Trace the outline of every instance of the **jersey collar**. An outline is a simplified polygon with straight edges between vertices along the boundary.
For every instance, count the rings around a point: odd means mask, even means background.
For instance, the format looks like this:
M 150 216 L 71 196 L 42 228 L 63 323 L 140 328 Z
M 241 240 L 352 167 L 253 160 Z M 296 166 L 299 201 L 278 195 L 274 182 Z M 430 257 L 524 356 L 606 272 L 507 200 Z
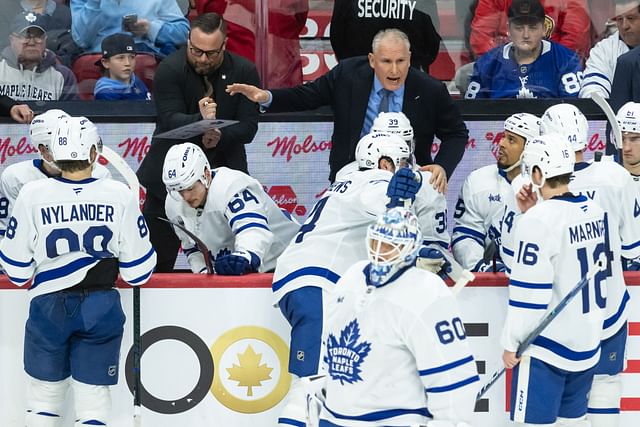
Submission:
M 60 182 L 70 184 L 86 184 L 91 183 L 95 181 L 97 181 L 97 179 L 92 177 L 81 180 L 71 180 L 66 178 L 60 177 L 56 177 L 52 178 Z

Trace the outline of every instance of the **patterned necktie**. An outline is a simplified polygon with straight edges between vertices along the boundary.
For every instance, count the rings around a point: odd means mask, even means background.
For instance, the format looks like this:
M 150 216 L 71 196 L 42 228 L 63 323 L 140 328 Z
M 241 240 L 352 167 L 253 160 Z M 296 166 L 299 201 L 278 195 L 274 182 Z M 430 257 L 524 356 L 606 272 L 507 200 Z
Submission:
M 378 113 L 385 112 L 385 113 L 390 111 L 390 97 L 392 96 L 393 92 L 386 89 L 381 89 L 381 99 L 378 110 Z

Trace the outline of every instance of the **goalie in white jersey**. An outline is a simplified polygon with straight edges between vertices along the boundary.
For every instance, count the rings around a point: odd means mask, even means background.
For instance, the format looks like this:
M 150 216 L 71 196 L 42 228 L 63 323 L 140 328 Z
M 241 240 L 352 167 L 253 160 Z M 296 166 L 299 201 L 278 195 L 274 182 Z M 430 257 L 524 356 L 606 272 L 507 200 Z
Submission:
M 346 174 L 332 184 L 322 198 L 317 202 L 297 234 L 278 260 L 272 284 L 275 300 L 284 316 L 292 326 L 290 349 L 289 372 L 298 378 L 318 374 L 324 317 L 323 304 L 327 294 L 332 292 L 341 275 L 357 261 L 366 259 L 366 248 L 363 244 L 367 228 L 385 209 L 390 196 L 394 204 L 402 204 L 401 198 L 413 198 L 421 186 L 415 179 L 414 173 L 407 166 L 411 155 L 408 147 L 402 139 L 394 135 L 382 134 L 368 134 L 361 139 L 356 148 L 356 154 L 361 170 Z M 288 401 L 279 420 L 280 425 L 304 425 L 306 398 L 300 382 L 297 378 L 290 389 Z
M 49 149 L 51 138 L 61 118 L 70 117 L 63 110 L 51 109 L 37 116 L 31 121 L 29 133 L 32 146 L 39 151 L 40 159 L 28 160 L 9 165 L 5 168 L 0 177 L 0 238 L 5 234 L 6 222 L 10 216 L 14 204 L 20 190 L 26 183 L 36 180 L 60 176 L 60 170 L 55 166 Z M 92 174 L 93 178 L 112 178 L 107 168 L 95 162 L 93 166 Z
M 465 268 L 480 272 L 493 271 L 493 263 L 483 259 L 486 247 L 493 241 L 500 250 L 501 236 L 501 225 L 510 229 L 513 225 L 511 214 L 504 217 L 505 207 L 509 204 L 515 204 L 515 193 L 511 183 L 520 173 L 520 158 L 526 142 L 538 136 L 540 121 L 538 117 L 527 113 L 517 113 L 507 118 L 504 123 L 504 137 L 500 140 L 496 165 L 487 165 L 470 173 L 465 180 L 458 199 L 454 215 L 455 223 L 452 236 L 452 251 L 456 260 Z M 504 271 L 507 269 L 498 257 L 495 271 Z
M 520 359 L 516 358 L 516 350 L 550 308 L 554 307 L 581 279 L 603 255 L 610 260 L 607 216 L 599 206 L 584 196 L 577 196 L 569 192 L 569 184 L 575 160 L 572 146 L 560 134 L 548 134 L 527 142 L 521 162 L 524 174 L 530 177 L 532 185 L 523 188 L 517 195 L 518 204 L 523 214 L 515 228 L 515 254 L 509 285 L 509 304 L 501 341 L 504 348 L 503 360 L 507 368 L 514 368 L 511 387 L 511 420 L 524 425 L 555 425 L 588 427 L 590 423 L 586 420 L 587 398 L 600 355 L 600 344 L 607 297 L 606 279 L 610 273 L 610 266 L 596 274 L 583 289 L 531 344 Z M 538 189 L 544 201 L 536 205 L 537 197 L 533 189 Z
M 474 360 L 467 343 L 463 322 L 454 296 L 438 275 L 413 267 L 422 240 L 416 217 L 405 208 L 394 208 L 383 214 L 369 227 L 367 235 L 368 260 L 360 261 L 347 270 L 339 281 L 328 302 L 327 330 L 328 337 L 323 361 L 326 365 L 326 397 L 321 414 L 320 426 L 397 426 L 420 425 L 444 427 L 467 427 L 472 419 L 479 379 Z
M 149 279 L 155 266 L 156 255 L 149 241 L 147 226 L 140 212 L 137 197 L 123 184 L 110 179 L 91 178 L 92 168 L 102 146 L 96 127 L 84 117 L 62 117 L 52 139 L 50 149 L 56 164 L 62 171 L 62 177 L 39 180 L 26 184 L 17 198 L 4 238 L 0 243 L 0 259 L 10 280 L 21 287 L 29 282 L 30 310 L 25 330 L 24 365 L 28 378 L 26 427 L 61 427 L 65 399 L 70 384 L 74 391 L 76 427 L 91 425 L 107 425 L 111 403 L 108 386 L 117 384 L 121 342 L 125 319 L 115 282 L 118 274 L 131 285 L 141 285 Z
M 289 215 L 278 207 L 257 180 L 242 172 L 223 167 L 211 169 L 204 152 L 192 142 L 171 146 L 165 158 L 162 177 L 168 193 L 165 203 L 165 208 L 168 219 L 183 226 L 198 237 L 207 246 L 217 274 L 230 275 L 240 275 L 253 272 L 265 272 L 274 270 L 276 260 L 298 230 L 299 224 Z M 194 273 L 206 273 L 205 255 L 197 250 L 195 242 L 178 228 L 173 228 L 181 241 L 183 250 Z

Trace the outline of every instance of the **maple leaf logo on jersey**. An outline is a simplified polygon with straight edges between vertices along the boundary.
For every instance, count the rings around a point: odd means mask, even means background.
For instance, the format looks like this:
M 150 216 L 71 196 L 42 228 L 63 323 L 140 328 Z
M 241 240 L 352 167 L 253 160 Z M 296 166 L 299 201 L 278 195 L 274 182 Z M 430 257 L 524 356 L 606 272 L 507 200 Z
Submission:
M 360 376 L 361 369 L 360 367 L 362 363 L 371 350 L 371 344 L 365 341 L 358 343 L 360 336 L 360 332 L 358 323 L 355 318 L 341 331 L 339 342 L 333 334 L 329 335 L 327 343 L 327 354 L 323 360 L 328 364 L 329 374 L 334 380 L 338 380 L 343 386 L 346 382 L 351 384 L 363 380 Z

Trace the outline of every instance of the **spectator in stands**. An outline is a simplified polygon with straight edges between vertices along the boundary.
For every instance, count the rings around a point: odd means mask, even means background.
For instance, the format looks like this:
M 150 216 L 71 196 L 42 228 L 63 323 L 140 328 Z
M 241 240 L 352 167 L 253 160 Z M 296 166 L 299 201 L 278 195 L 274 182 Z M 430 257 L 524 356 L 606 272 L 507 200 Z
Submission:
M 124 31 L 129 32 L 135 37 L 137 51 L 153 53 L 161 57 L 165 56 L 173 52 L 180 46 L 186 43 L 189 29 L 189 24 L 175 1 L 151 0 L 71 0 L 72 26 L 72 35 L 77 44 L 88 52 L 99 52 L 102 41 L 106 36 Z
M 63 65 L 57 63 L 55 54 L 46 48 L 46 44 L 49 16 L 36 14 L 32 12 L 23 12 L 15 17 L 10 37 L 10 46 L 4 49 L 0 61 L 0 94 L 8 95 L 18 100 L 39 100 L 44 101 L 76 99 L 77 95 L 76 79 L 71 70 Z
M 463 155 L 468 138 L 468 132 L 458 109 L 453 103 L 447 90 L 442 83 L 410 66 L 410 44 L 406 34 L 397 29 L 382 30 L 373 38 L 372 51 L 368 57 L 355 57 L 344 60 L 326 74 L 305 85 L 287 89 L 263 90 L 254 86 L 236 84 L 228 86 L 227 91 L 232 94 L 240 93 L 274 112 L 312 110 L 326 105 L 332 108 L 334 119 L 334 127 L 330 157 L 330 181 L 334 180 L 337 172 L 346 164 L 355 160 L 355 148 L 359 139 L 369 132 L 374 119 L 381 112 L 403 112 L 409 119 L 414 130 L 416 162 L 432 173 L 431 184 L 441 192 L 445 192 L 447 179 L 453 172 Z M 431 156 L 434 135 L 442 142 L 435 160 Z
M 270 0 L 267 31 L 263 46 L 262 57 L 266 62 L 266 75 L 261 76 L 263 84 L 272 87 L 289 87 L 298 85 L 302 83 L 302 60 L 300 54 L 300 47 L 299 36 L 305 26 L 309 7 L 308 0 Z M 223 17 L 227 26 L 227 50 L 244 57 L 256 64 L 260 55 L 256 55 L 256 42 L 255 35 L 257 31 L 256 24 L 255 0 L 193 0 L 198 14 L 210 12 L 216 13 Z
M 30 123 L 33 117 L 33 112 L 29 106 L 25 104 L 17 104 L 14 100 L 7 96 L 2 95 L 0 98 L 0 115 L 5 116 L 9 116 L 15 121 L 23 124 Z
M 538 0 L 514 0 L 509 11 L 509 32 L 512 41 L 506 45 L 495 48 L 475 61 L 473 74 L 465 95 L 466 99 L 485 98 L 531 98 L 576 97 L 580 89 L 580 61 L 573 51 L 553 41 L 544 40 L 544 31 L 545 13 L 543 7 Z
M 226 36 L 225 21 L 216 13 L 208 13 L 192 19 L 189 45 L 178 50 L 161 62 L 156 72 L 153 87 L 153 96 L 157 111 L 156 133 L 163 132 L 205 119 L 221 119 L 236 120 L 240 122 L 220 130 L 214 129 L 188 140 L 202 147 L 212 168 L 224 166 L 248 173 L 247 160 L 244 144 L 251 143 L 258 128 L 258 108 L 256 104 L 242 97 L 233 98 L 225 92 L 226 85 L 238 82 L 259 85 L 259 78 L 256 67 L 246 59 L 225 50 Z M 143 210 L 151 235 L 151 240 L 158 254 L 157 272 L 172 271 L 180 243 L 170 226 L 156 218 L 165 216 L 166 189 L 162 181 L 162 167 L 165 156 L 170 147 L 180 141 L 160 139 L 154 139 L 150 149 L 138 171 L 140 182 L 148 189 Z
M 391 3 L 396 3 L 395 0 L 384 0 L 380 2 L 370 4 L 357 0 L 335 0 L 333 10 L 330 29 L 330 41 L 338 61 L 355 56 L 367 55 L 370 51 L 372 39 L 378 31 L 388 28 L 397 28 L 406 33 L 412 46 L 411 57 L 411 65 L 429 72 L 429 67 L 435 60 L 439 52 L 441 39 L 432 21 L 432 17 L 438 17 L 436 2 L 432 0 L 416 0 L 412 8 L 409 2 L 399 3 L 397 8 L 391 7 Z
M 591 49 L 584 73 L 580 94 L 581 98 L 589 98 L 595 93 L 599 93 L 605 98 L 609 98 L 617 60 L 619 56 L 640 45 L 640 1 L 634 0 L 616 0 L 615 11 L 615 21 L 618 31 L 598 43 Z
M 102 43 L 102 58 L 95 63 L 102 69 L 103 75 L 97 82 L 94 91 L 95 100 L 150 100 L 151 96 L 144 82 L 135 75 L 136 53 L 134 40 L 129 34 L 118 33 L 106 37 Z
M 542 0 L 545 15 L 544 24 L 544 37 L 552 41 L 557 42 L 579 54 L 580 58 L 585 58 L 591 46 L 590 21 L 586 0 Z M 494 48 L 507 42 L 509 37 L 507 29 L 508 25 L 507 14 L 513 0 L 479 0 L 471 26 L 471 35 L 470 42 L 474 54 L 477 58 Z

